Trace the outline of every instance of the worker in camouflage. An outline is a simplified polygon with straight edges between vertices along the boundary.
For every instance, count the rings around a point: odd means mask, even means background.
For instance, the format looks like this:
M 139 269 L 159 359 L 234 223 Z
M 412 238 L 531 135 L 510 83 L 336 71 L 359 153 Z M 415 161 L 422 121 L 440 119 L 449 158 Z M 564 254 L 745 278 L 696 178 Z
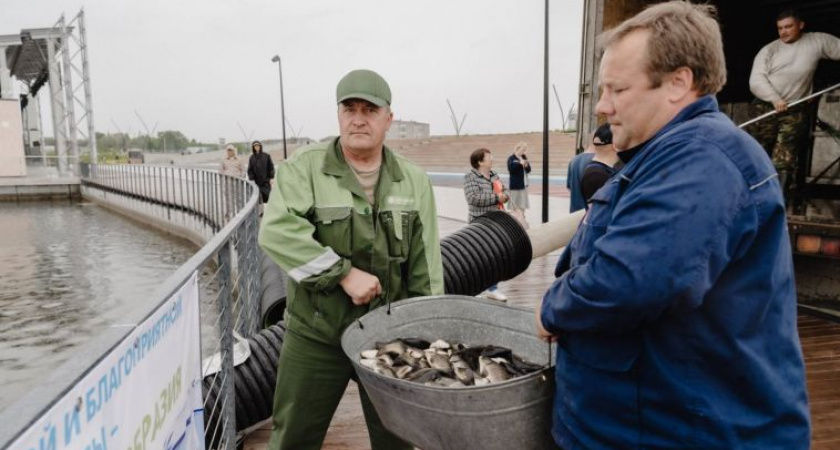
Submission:
M 791 107 L 790 104 L 807 96 L 812 90 L 813 79 L 818 63 L 822 59 L 840 60 L 840 39 L 827 33 L 803 32 L 805 23 L 797 11 L 790 9 L 778 14 L 776 24 L 779 38 L 763 47 L 755 57 L 749 81 L 751 92 L 756 96 L 750 106 L 751 118 L 775 110 L 778 114 L 761 120 L 747 129 L 771 157 L 779 175 L 779 180 L 786 197 L 796 190 L 793 181 L 797 169 L 799 148 L 805 148 L 805 139 L 808 133 L 808 108 L 804 103 Z
M 771 158 L 779 174 L 783 192 L 787 192 L 794 189 L 793 182 L 794 174 L 798 164 L 798 157 L 799 149 L 803 147 L 807 129 L 802 125 L 807 119 L 807 114 L 804 103 L 787 109 L 785 113 L 772 116 L 749 125 L 746 129 L 761 145 Z M 751 103 L 749 109 L 750 117 L 757 117 L 774 110 L 773 104 L 756 98 Z

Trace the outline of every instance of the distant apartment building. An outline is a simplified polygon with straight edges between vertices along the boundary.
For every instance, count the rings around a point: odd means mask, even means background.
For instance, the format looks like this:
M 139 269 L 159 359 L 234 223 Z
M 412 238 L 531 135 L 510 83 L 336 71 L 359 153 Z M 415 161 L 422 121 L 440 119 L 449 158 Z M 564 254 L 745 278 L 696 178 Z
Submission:
M 386 139 L 421 139 L 430 137 L 430 128 L 428 123 L 423 123 L 412 121 L 393 120 L 390 129 L 387 134 Z

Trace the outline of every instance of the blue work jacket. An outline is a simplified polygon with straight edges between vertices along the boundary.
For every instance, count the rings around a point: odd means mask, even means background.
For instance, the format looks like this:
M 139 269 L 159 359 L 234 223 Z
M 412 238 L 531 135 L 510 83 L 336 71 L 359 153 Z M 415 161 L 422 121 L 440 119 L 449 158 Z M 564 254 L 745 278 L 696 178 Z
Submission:
M 588 212 L 567 250 L 569 267 L 545 294 L 540 317 L 545 328 L 558 336 L 553 436 L 563 449 L 807 449 L 811 439 L 802 352 L 796 326 L 796 295 L 784 204 L 774 167 L 759 144 L 719 112 L 715 97 L 705 96 L 687 107 L 640 149 L 633 159 L 594 195 Z
M 570 213 L 573 213 L 586 207 L 586 201 L 583 196 L 581 186 L 581 178 L 586 166 L 594 159 L 594 153 L 579 153 L 570 160 L 567 172 L 566 186 L 570 193 Z

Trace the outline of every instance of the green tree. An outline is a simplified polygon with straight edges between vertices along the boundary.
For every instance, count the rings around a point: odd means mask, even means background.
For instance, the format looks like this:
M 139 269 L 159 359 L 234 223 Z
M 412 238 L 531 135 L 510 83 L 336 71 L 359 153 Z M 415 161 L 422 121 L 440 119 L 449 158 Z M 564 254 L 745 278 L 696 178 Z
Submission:
M 103 151 L 123 152 L 129 149 L 140 149 L 145 151 L 154 152 L 163 151 L 165 146 L 166 151 L 177 152 L 191 146 L 199 145 L 195 139 L 188 138 L 181 131 L 175 130 L 159 131 L 156 136 L 139 135 L 132 137 L 125 133 L 96 133 L 97 148 Z M 46 145 L 52 145 L 52 138 L 47 138 Z
M 159 131 L 157 138 L 160 148 L 163 149 L 165 144 L 165 149 L 168 151 L 176 151 L 184 149 L 189 146 L 190 141 L 182 132 L 174 130 Z
M 96 135 L 97 148 L 101 151 L 125 151 L 128 144 L 129 138 L 127 134 L 123 133 L 103 133 L 97 132 Z

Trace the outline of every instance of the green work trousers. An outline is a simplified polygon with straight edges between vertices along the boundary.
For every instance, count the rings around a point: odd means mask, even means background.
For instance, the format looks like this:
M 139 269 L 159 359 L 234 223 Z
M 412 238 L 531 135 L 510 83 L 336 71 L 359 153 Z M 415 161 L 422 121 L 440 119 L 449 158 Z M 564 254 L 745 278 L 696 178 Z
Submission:
M 287 330 L 278 365 L 278 375 L 274 400 L 273 427 L 268 450 L 320 450 L 332 418 L 349 381 L 356 378 L 352 364 L 340 347 L 329 345 L 305 338 Z M 359 384 L 360 398 L 370 437 L 372 450 L 409 450 L 414 448 L 385 429 L 363 387 Z

